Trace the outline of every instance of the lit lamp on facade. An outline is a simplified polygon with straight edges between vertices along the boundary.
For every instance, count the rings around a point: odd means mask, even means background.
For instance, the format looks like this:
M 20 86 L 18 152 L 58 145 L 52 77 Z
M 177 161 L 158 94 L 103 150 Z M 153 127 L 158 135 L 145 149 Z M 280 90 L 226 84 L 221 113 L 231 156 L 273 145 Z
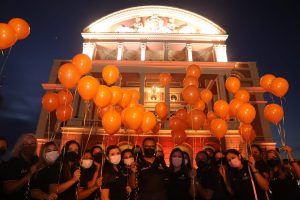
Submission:
M 155 86 L 152 86 L 152 88 L 148 90 L 148 92 L 149 98 L 147 98 L 151 101 L 156 101 L 160 100 L 159 96 L 160 90 L 161 89 Z

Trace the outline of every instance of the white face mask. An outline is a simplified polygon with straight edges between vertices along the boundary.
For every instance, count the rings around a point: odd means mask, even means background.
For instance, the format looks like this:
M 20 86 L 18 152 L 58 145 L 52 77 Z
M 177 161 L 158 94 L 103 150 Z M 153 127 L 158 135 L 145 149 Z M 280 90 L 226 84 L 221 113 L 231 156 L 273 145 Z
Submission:
M 115 165 L 118 165 L 120 163 L 121 159 L 121 155 L 120 154 L 118 155 L 114 155 L 110 157 L 109 158 L 110 162 Z
M 93 162 L 93 160 L 91 159 L 83 159 L 81 163 L 81 167 L 85 168 L 86 169 L 90 168 L 92 166 Z
M 239 168 L 241 165 L 241 160 L 237 159 L 239 158 L 237 157 L 233 159 L 232 158 L 229 162 L 229 165 L 233 168 Z
M 182 158 L 180 157 L 172 157 L 172 163 L 174 166 L 175 167 L 180 167 L 182 164 Z
M 132 158 L 128 158 L 124 159 L 124 164 L 128 166 L 130 166 L 134 161 L 135 160 L 131 157 Z
M 59 156 L 59 152 L 57 151 L 53 151 L 45 153 L 45 160 L 48 164 L 52 164 L 56 161 Z

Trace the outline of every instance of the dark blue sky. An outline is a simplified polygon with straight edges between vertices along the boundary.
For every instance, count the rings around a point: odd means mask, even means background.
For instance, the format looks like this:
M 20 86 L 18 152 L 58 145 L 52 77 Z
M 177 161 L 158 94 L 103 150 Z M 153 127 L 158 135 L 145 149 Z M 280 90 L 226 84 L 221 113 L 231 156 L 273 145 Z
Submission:
M 13 48 L 6 64 L 4 84 L 0 91 L 1 98 L 0 113 L 0 134 L 8 137 L 12 146 L 19 134 L 26 132 L 31 132 L 35 131 L 41 107 L 41 98 L 44 93 L 40 84 L 48 81 L 53 59 L 57 58 L 69 59 L 81 51 L 82 45 L 81 31 L 92 22 L 112 12 L 129 7 L 145 5 L 167 5 L 182 8 L 199 14 L 211 20 L 226 30 L 229 35 L 227 42 L 227 52 L 230 61 L 256 61 L 260 75 L 271 73 L 277 76 L 285 77 L 290 82 L 290 89 L 286 97 L 287 103 L 285 104 L 287 141 L 297 152 L 297 158 L 300 154 L 300 124 L 298 120 L 300 111 L 299 106 L 300 97 L 299 66 L 300 27 L 298 7 L 291 1 L 255 1 L 221 0 L 217 1 L 211 0 L 150 1 L 144 0 L 129 1 L 101 0 L 24 0 L 2 0 L 0 4 L 0 22 L 8 22 L 11 18 L 18 17 L 23 18 L 29 22 L 31 29 L 31 34 L 27 39 L 18 42 Z M 0 55 L 0 65 L 4 60 L 4 56 Z M 274 130 L 273 134 L 276 139 L 278 135 Z M 5 55 L 9 52 L 4 50 Z

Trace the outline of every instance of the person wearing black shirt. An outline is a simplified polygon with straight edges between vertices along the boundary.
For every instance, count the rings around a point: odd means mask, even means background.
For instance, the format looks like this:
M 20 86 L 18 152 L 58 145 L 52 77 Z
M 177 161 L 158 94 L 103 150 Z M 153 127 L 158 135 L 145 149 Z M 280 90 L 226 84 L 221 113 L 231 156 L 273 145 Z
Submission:
M 37 141 L 34 134 L 24 134 L 20 136 L 12 152 L 12 158 L 8 162 L 4 164 L 3 170 L 5 171 L 3 179 L 4 180 L 3 185 L 3 190 L 7 200 L 12 200 L 30 199 L 30 180 L 33 174 L 39 169 L 40 165 L 37 161 L 38 161 L 38 157 L 36 155 Z
M 123 200 L 127 199 L 127 193 L 126 189 L 127 183 L 126 177 L 122 174 L 122 171 L 120 166 L 121 156 L 121 152 L 118 146 L 114 145 L 110 145 L 112 146 L 107 147 L 106 154 L 106 160 L 103 167 L 103 182 L 101 192 L 101 199 L 104 200 Z
M 100 188 L 102 184 L 102 177 L 100 177 L 100 164 L 94 161 L 92 156 L 91 151 L 87 151 L 83 154 L 81 162 L 81 172 L 80 183 L 80 187 L 78 191 L 78 199 L 81 200 L 81 199 L 88 200 L 99 200 L 100 198 Z
M 296 173 L 296 175 L 292 174 L 290 170 L 283 167 L 283 164 L 280 158 L 280 156 L 278 152 L 274 150 L 268 150 L 266 155 L 267 159 L 267 162 L 270 168 L 271 173 L 270 184 L 270 188 L 271 192 L 272 200 L 294 200 L 299 199 L 300 193 L 300 187 L 296 181 L 300 179 L 299 174 L 299 166 L 295 160 L 294 159 L 291 148 L 287 146 L 282 147 L 287 153 L 289 157 L 291 165 L 293 165 Z M 298 173 L 297 175 L 297 171 L 298 169 Z
M 215 188 L 215 180 L 213 172 L 212 166 L 209 162 L 209 157 L 206 151 L 201 151 L 197 153 L 195 160 L 198 167 L 197 169 L 197 173 L 195 181 L 195 185 L 196 197 L 194 197 L 198 200 L 206 199 L 210 199 L 213 197 Z
M 58 148 L 56 144 L 53 142 L 48 142 L 46 143 L 45 143 L 41 152 L 40 158 L 40 162 L 43 167 L 38 171 L 33 176 L 31 179 L 30 190 L 31 188 L 31 197 L 34 199 L 42 199 L 53 200 L 57 199 L 57 194 L 55 193 L 51 193 L 50 195 L 49 188 L 49 183 L 47 178 L 48 176 L 47 174 L 49 169 L 55 162 L 59 156 Z
M 3 156 L 4 156 L 7 150 L 7 144 L 8 146 L 7 139 L 5 137 L 1 136 L 0 137 L 0 196 L 4 196 L 3 191 L 2 184 L 3 186 L 3 179 L 4 173 L 5 173 L 3 168 L 4 164 Z
M 245 200 L 243 199 L 255 200 L 255 193 L 257 196 L 258 200 L 263 200 L 267 199 L 265 191 L 269 191 L 269 183 L 268 181 L 255 166 L 255 159 L 250 156 L 249 158 L 249 162 L 244 161 L 238 151 L 234 149 L 228 149 L 225 154 L 228 162 L 228 174 L 223 167 L 220 171 L 226 185 L 227 190 L 238 200 Z M 256 190 L 252 189 L 254 184 L 255 189 Z M 253 179 L 252 183 L 251 175 Z
M 7 139 L 5 137 L 1 136 L 0 137 L 0 167 L 1 165 L 4 161 L 3 162 L 3 157 L 5 154 L 7 150 L 7 144 L 8 146 Z
M 75 140 L 71 140 L 66 143 L 62 149 L 61 154 L 59 158 L 55 163 L 48 171 L 48 177 L 50 185 L 50 193 L 58 193 L 58 200 L 73 200 L 77 199 L 77 189 L 79 185 L 80 175 L 81 175 L 79 167 L 79 161 L 80 157 L 79 154 L 80 150 L 80 146 Z
M 121 166 L 123 175 L 126 177 L 127 183 L 126 189 L 127 193 L 127 199 L 130 200 L 136 200 L 138 196 L 137 197 L 137 192 L 136 188 L 133 188 L 132 185 L 136 186 L 137 184 L 137 180 L 132 180 L 135 182 L 131 183 L 132 170 L 132 166 L 136 165 L 135 161 L 134 160 L 133 153 L 131 149 L 126 149 L 122 151 L 121 156 Z M 135 168 L 135 173 L 136 171 L 136 166 Z
M 194 195 L 193 184 L 193 179 L 190 177 L 189 170 L 185 165 L 184 163 L 184 159 L 183 152 L 178 148 L 176 148 L 171 151 L 170 158 L 169 157 L 170 162 L 170 166 L 168 170 L 168 179 L 167 192 L 167 196 L 169 200 L 193 200 L 192 196 Z
M 140 200 L 164 200 L 167 198 L 166 195 L 167 170 L 164 160 L 159 159 L 155 156 L 156 142 L 154 138 L 147 137 L 143 141 L 143 148 L 144 156 L 142 160 L 139 164 L 138 181 L 138 190 L 139 190 L 138 194 Z

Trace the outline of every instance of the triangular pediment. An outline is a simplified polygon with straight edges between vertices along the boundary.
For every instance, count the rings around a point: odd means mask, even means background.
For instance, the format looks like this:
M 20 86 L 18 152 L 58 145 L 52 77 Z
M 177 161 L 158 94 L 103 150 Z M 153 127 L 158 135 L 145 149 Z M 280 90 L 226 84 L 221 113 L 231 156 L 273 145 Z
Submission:
M 142 6 L 125 9 L 118 11 L 101 18 L 94 22 L 84 29 L 83 33 L 153 33 L 163 33 L 201 34 L 212 34 L 221 35 L 226 34 L 225 30 L 220 27 L 216 24 L 209 20 L 195 13 L 185 10 L 177 8 L 165 6 Z

